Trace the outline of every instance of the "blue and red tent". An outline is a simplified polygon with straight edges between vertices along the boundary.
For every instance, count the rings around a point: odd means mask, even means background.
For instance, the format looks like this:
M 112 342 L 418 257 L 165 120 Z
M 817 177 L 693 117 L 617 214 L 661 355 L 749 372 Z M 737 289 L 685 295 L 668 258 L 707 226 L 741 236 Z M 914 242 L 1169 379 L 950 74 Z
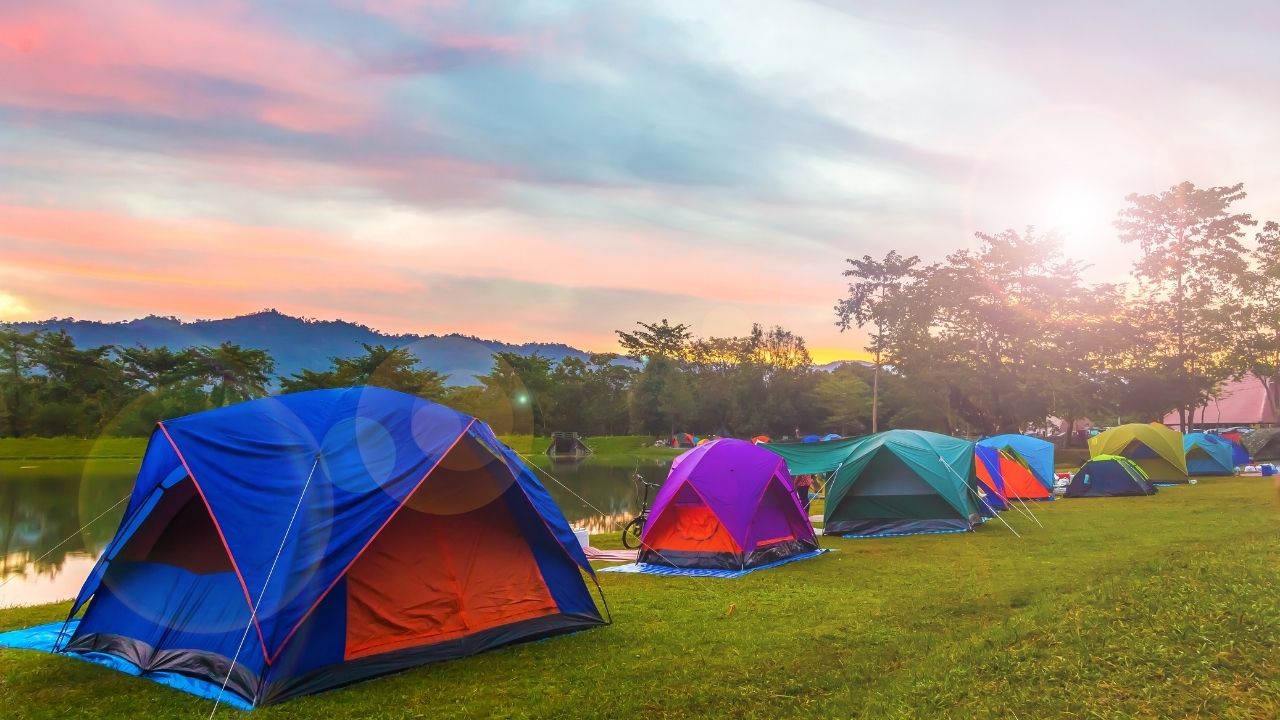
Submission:
M 581 573 L 593 573 L 563 514 L 526 465 L 480 421 L 413 396 L 373 387 L 314 391 L 263 399 L 162 422 L 153 434 L 121 525 L 74 601 L 67 630 L 54 645 L 55 652 L 74 654 L 241 707 L 265 705 L 429 662 L 598 625 L 603 622 Z

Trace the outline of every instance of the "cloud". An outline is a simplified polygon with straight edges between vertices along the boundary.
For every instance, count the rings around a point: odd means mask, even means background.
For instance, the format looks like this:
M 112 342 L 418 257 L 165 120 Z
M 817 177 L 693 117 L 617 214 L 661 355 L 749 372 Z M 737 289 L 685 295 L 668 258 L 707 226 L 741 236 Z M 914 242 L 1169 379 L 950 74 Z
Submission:
M 354 75 L 340 57 L 324 48 L 298 41 L 269 27 L 251 5 L 234 2 L 205 2 L 197 13 L 168 3 L 145 0 L 125 0 L 109 3 L 56 1 L 36 4 L 8 3 L 0 7 L 0 104 L 32 111 L 119 114 L 132 116 L 193 119 L 228 116 L 296 132 L 321 132 L 356 126 L 364 120 L 360 92 L 352 92 Z
M 169 0 L 0 2 L 0 271 L 5 289 L 34 312 L 118 317 L 150 311 L 216 316 L 274 306 L 313 315 L 346 317 L 393 330 L 490 330 L 510 339 L 577 339 L 608 348 L 616 325 L 665 313 L 716 334 L 740 333 L 753 319 L 793 326 L 818 346 L 857 348 L 860 339 L 833 331 L 829 308 L 842 289 L 843 258 L 896 249 L 933 258 L 972 241 L 973 231 L 1031 224 L 1061 189 L 1084 189 L 1104 201 L 1190 179 L 1203 184 L 1246 181 L 1256 214 L 1276 215 L 1279 181 L 1256 159 L 1275 149 L 1277 69 L 1263 60 L 1277 11 L 1265 4 L 1162 5 L 1158 12 L 1097 3 L 1067 7 L 989 1 L 969 4 L 742 0 L 731 5 L 670 0 L 644 2 L 331 0 L 220 0 L 192 5 Z M 1112 238 L 1101 234 L 1080 245 L 1105 262 Z

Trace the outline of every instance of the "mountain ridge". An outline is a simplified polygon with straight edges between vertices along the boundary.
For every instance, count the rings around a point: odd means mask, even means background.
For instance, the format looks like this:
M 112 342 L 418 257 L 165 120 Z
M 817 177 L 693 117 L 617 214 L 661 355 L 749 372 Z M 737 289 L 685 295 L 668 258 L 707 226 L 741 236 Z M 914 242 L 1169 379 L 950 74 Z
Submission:
M 362 353 L 360 342 L 409 348 L 424 366 L 447 375 L 452 385 L 476 385 L 475 376 L 490 371 L 494 352 L 505 351 L 526 355 L 539 354 L 556 362 L 567 357 L 586 359 L 590 353 L 563 343 L 511 343 L 455 333 L 440 335 L 398 334 L 386 333 L 356 322 L 295 317 L 272 308 L 229 318 L 184 321 L 176 317 L 153 315 L 123 321 L 104 321 L 52 318 L 47 320 L 0 323 L 24 332 L 37 331 L 67 331 L 77 346 L 166 346 L 175 349 L 228 342 L 269 352 L 276 362 L 276 375 L 288 376 L 306 369 L 320 369 L 327 366 L 329 357 L 349 357 Z

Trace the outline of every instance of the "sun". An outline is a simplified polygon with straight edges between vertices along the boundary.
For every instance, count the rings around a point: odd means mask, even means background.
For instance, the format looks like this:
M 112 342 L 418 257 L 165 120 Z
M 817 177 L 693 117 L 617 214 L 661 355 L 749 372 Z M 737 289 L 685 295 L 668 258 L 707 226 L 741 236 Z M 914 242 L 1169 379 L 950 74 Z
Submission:
M 1109 227 L 1112 219 L 1112 214 L 1100 194 L 1082 186 L 1069 186 L 1053 192 L 1046 203 L 1044 218 L 1045 229 L 1058 231 L 1068 238 L 1091 233 L 1101 228 Z M 1073 237 L 1082 241 L 1088 240 L 1083 237 Z

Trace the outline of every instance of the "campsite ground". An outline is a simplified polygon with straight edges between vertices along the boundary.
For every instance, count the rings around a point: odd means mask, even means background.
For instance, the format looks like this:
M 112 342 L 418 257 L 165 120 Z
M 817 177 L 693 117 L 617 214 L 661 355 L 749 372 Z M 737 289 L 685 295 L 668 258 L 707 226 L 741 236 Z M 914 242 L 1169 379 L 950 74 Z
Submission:
M 1269 718 L 1280 716 L 1280 550 L 1277 487 L 1259 478 L 1227 478 L 1163 490 L 1152 498 L 1065 500 L 1032 507 L 1043 527 L 1018 513 L 1005 513 L 1022 538 L 995 522 L 972 534 L 823 542 L 837 553 L 731 580 L 600 574 L 614 625 L 415 670 L 257 711 L 258 718 L 469 717 L 936 717 L 1071 718 L 1186 717 Z M 0 705 L 6 718 L 207 717 L 209 702 L 75 660 L 18 651 L 0 651 Z M 0 631 L 61 619 L 65 604 L 0 611 Z M 617 547 L 617 536 L 594 537 L 596 546 Z

